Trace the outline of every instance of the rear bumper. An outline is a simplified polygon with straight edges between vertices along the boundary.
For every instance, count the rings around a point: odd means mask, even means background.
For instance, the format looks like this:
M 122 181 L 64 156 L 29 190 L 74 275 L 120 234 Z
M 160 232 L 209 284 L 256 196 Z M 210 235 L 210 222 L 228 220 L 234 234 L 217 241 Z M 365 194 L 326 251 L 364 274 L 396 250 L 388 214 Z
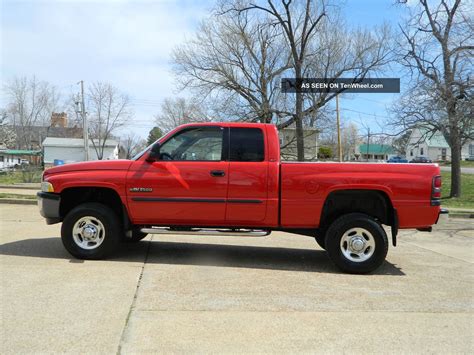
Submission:
M 38 192 L 37 197 L 38 205 L 40 213 L 45 219 L 47 224 L 52 224 L 59 223 L 61 220 L 59 211 L 60 205 L 60 196 L 56 194 L 52 193 L 42 192 Z

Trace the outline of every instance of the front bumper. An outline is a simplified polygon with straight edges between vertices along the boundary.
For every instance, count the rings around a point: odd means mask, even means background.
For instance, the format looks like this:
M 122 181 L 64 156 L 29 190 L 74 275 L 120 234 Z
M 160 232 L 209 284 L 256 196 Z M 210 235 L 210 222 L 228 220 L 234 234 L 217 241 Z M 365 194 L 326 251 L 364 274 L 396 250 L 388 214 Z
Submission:
M 37 197 L 38 205 L 40 213 L 46 220 L 46 224 L 53 224 L 61 222 L 60 213 L 60 195 L 52 193 L 44 192 L 38 192 Z

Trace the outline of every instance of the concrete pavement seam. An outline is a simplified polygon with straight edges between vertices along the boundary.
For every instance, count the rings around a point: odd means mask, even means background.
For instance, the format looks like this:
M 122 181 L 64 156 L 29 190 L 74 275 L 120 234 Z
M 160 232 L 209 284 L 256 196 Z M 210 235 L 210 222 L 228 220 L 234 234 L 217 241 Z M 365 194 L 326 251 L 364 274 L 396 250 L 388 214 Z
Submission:
M 425 248 L 416 244 L 412 242 L 405 242 L 408 244 L 419 248 L 424 250 L 432 252 L 436 254 L 444 256 L 450 258 L 467 263 L 471 265 L 473 265 L 474 263 L 472 262 L 457 258 L 457 257 L 452 256 L 448 255 L 435 251 L 431 249 Z
M 137 284 L 133 298 L 128 311 L 124 326 L 122 330 L 117 351 L 117 355 L 120 355 L 122 352 L 122 346 L 131 315 L 135 306 L 137 297 L 144 271 L 145 266 L 147 262 L 151 246 L 151 244 L 153 240 L 153 235 L 151 235 L 151 239 L 148 242 L 147 248 L 144 260 L 139 276 Z
M 192 312 L 198 312 L 205 313 L 203 312 L 224 313 L 342 313 L 344 314 L 348 312 L 355 313 L 393 313 L 426 314 L 447 314 L 470 315 L 474 315 L 474 311 L 469 310 L 464 312 L 454 311 L 421 311 L 399 310 L 306 310 L 308 311 L 300 310 L 224 310 L 202 309 L 190 310 L 182 309 L 178 310 L 172 309 L 163 310 L 159 309 L 141 309 L 136 312 L 152 313 L 154 312 L 158 313 L 167 312 L 181 313 Z

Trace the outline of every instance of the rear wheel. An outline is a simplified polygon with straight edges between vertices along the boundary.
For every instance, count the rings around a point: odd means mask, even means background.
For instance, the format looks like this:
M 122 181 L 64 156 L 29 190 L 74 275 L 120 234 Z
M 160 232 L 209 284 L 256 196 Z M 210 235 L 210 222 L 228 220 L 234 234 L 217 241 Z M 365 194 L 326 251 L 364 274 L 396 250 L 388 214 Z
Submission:
M 351 213 L 340 217 L 332 223 L 327 232 L 325 241 L 326 249 L 332 261 L 342 270 L 346 272 L 359 274 L 371 272 L 378 268 L 384 261 L 388 251 L 388 240 L 385 231 L 379 223 L 369 216 L 361 213 Z
M 122 231 L 120 222 L 116 214 L 108 207 L 99 203 L 85 203 L 76 207 L 68 213 L 63 222 L 61 230 L 61 238 L 64 246 L 71 255 L 80 259 L 101 259 L 110 254 L 115 250 L 118 245 Z

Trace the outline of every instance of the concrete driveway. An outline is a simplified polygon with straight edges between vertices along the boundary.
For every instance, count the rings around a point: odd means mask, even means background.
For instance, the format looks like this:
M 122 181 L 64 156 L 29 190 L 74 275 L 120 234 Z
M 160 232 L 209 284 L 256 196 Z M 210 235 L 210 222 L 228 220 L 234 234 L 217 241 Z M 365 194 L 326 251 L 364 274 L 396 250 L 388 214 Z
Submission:
M 83 261 L 72 259 L 63 248 L 59 237 L 60 225 L 46 226 L 34 206 L 0 205 L 1 223 L 0 255 L 1 269 L 1 324 L 0 353 L 6 354 L 50 352 L 103 353 L 255 353 L 339 352 L 372 353 L 428 352 L 433 353 L 472 353 L 474 328 L 474 220 L 453 220 L 438 226 L 434 233 L 401 232 L 397 248 L 390 248 L 387 261 L 375 274 L 362 276 L 341 274 L 330 262 L 326 255 L 311 238 L 279 233 L 263 238 L 169 236 L 148 238 L 143 242 L 125 247 L 110 261 Z

